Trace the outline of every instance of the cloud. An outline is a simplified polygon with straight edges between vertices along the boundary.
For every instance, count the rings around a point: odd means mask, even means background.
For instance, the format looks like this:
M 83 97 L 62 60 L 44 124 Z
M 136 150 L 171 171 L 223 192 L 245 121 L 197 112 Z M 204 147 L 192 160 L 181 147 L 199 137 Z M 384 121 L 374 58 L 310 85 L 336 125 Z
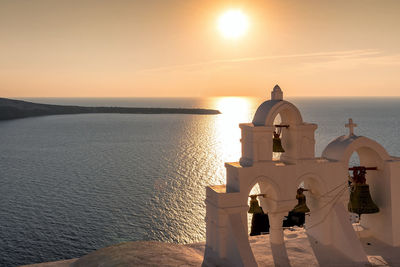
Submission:
M 265 61 L 279 59 L 297 59 L 295 58 L 313 59 L 327 61 L 334 61 L 346 59 L 369 59 L 374 58 L 374 63 L 379 63 L 379 60 L 382 60 L 382 63 L 386 62 L 390 62 L 390 58 L 386 57 L 375 57 L 383 54 L 382 51 L 374 49 L 362 49 L 358 50 L 350 50 L 340 51 L 322 52 L 310 53 L 296 54 L 264 56 L 254 57 L 249 57 L 229 59 L 224 59 L 193 63 L 189 64 L 175 65 L 140 70 L 139 73 L 148 73 L 163 72 L 174 71 L 197 70 L 200 68 L 214 66 L 219 66 L 228 64 L 232 64 Z
M 361 67 L 368 67 L 389 68 L 393 66 L 400 66 L 400 54 L 386 54 L 382 52 L 379 52 L 375 54 L 372 53 L 370 54 L 367 53 L 350 56 L 340 56 L 332 58 L 332 60 L 320 60 L 316 62 L 305 62 L 303 65 L 304 68 L 303 71 L 308 70 L 317 70 L 315 69 L 324 70 L 328 69 L 332 70 L 357 69 Z

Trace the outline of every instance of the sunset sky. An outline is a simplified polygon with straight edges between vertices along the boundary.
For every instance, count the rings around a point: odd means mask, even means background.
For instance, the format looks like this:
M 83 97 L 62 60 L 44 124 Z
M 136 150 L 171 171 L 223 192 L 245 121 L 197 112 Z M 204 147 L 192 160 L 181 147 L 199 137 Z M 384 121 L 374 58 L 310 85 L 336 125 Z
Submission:
M 288 96 L 400 96 L 400 0 L 338 0 L 332 1 L 310 0 L 222 1 L 192 0 L 148 0 L 144 1 L 122 0 L 68 0 L 0 0 L 0 97 L 152 97 L 265 96 L 277 82 Z M 248 18 L 248 30 L 243 36 L 236 39 L 228 39 L 219 32 L 217 24 L 219 16 L 229 9 L 240 9 Z

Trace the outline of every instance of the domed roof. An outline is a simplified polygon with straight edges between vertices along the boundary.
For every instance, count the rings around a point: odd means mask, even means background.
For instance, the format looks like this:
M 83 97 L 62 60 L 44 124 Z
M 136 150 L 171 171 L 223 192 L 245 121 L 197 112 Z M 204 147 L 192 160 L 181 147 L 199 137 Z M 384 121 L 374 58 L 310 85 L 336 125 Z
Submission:
M 275 85 L 271 93 L 271 99 L 264 102 L 259 106 L 254 116 L 252 123 L 256 126 L 272 126 L 273 123 L 276 116 L 279 114 L 281 115 L 282 121 L 293 124 L 299 124 L 303 122 L 302 117 L 299 111 L 296 106 L 291 103 L 287 101 L 283 100 L 283 92 L 279 86 L 280 85 Z
M 383 160 L 390 160 L 391 156 L 389 155 L 384 147 L 375 141 L 366 137 L 362 136 L 350 135 L 345 136 L 341 136 L 335 139 L 329 143 L 322 153 L 322 157 L 332 160 L 343 161 L 348 161 L 353 152 L 362 149 L 363 154 L 371 154 L 371 151 L 375 151 L 373 153 L 377 155 Z

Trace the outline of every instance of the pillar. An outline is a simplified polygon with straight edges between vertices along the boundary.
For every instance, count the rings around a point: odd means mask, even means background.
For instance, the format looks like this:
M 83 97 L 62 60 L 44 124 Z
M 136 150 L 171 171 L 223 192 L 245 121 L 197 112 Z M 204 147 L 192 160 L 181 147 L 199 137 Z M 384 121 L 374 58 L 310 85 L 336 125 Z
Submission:
M 276 213 L 269 213 L 270 231 L 270 238 L 271 248 L 275 266 L 290 266 L 290 264 L 285 245 L 284 240 L 284 236 L 282 224 L 285 215 L 287 215 L 287 212 L 278 212 Z

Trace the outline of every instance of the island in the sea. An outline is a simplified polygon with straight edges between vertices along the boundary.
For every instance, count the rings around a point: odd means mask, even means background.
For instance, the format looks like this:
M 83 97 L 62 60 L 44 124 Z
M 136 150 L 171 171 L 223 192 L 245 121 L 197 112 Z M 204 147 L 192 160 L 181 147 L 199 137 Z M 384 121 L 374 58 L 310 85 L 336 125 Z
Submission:
M 187 114 L 210 115 L 220 114 L 220 111 L 212 109 L 190 108 L 149 108 L 127 107 L 92 107 L 78 106 L 60 105 L 42 104 L 5 98 L 0 98 L 0 120 L 6 120 L 38 116 L 54 115 L 73 114 L 96 113 L 109 113 L 132 114 Z

